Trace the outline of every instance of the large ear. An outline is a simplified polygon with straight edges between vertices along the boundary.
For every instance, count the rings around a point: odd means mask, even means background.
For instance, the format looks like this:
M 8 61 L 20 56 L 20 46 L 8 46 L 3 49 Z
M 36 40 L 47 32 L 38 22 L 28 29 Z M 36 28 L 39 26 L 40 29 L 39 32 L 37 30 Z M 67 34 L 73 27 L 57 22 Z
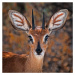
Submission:
M 9 13 L 8 13 L 12 23 L 14 27 L 25 31 L 30 31 L 28 30 L 32 27 L 31 26 L 30 24 L 26 18 L 27 17 L 25 17 L 18 12 L 14 10 L 9 10 Z
M 49 30 L 61 29 L 59 28 L 63 27 L 64 24 L 68 15 L 68 10 L 67 9 L 63 9 L 54 14 L 47 24 L 46 27 L 48 27 Z

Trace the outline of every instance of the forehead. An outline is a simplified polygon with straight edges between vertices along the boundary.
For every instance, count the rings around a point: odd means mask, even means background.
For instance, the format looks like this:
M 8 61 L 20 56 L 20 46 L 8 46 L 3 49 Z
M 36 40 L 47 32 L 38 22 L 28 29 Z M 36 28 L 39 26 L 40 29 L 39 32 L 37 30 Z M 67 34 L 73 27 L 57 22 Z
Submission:
M 49 34 L 49 32 L 47 28 L 43 29 L 39 26 L 38 25 L 35 29 L 35 30 L 30 29 L 29 34 L 30 34 L 34 36 L 42 36 L 46 34 Z

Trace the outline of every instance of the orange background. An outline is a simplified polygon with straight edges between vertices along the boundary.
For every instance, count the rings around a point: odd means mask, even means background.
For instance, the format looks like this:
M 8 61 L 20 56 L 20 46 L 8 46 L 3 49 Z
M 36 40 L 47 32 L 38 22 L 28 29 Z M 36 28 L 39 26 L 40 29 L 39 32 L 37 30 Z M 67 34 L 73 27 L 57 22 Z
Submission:
M 29 54 L 30 46 L 29 48 L 27 34 L 23 31 L 18 31 L 14 29 L 11 25 L 10 20 L 8 16 L 8 11 L 10 10 L 14 10 L 18 11 L 24 15 L 24 17 L 25 15 L 31 24 L 32 22 L 31 23 L 32 19 L 32 14 L 31 16 L 32 9 L 34 10 L 34 14 L 35 22 L 36 25 L 41 25 L 42 23 L 42 15 L 43 11 L 45 13 L 45 17 L 46 23 L 48 22 L 49 18 L 51 18 L 52 15 L 56 12 L 61 9 L 68 9 L 69 11 L 69 15 L 66 22 L 64 27 L 61 29 L 53 32 L 50 37 L 48 41 L 49 41 L 48 48 L 45 55 L 44 63 L 43 68 L 43 72 L 72 72 L 73 70 L 73 49 L 72 44 L 73 46 L 72 39 L 72 35 L 73 37 L 72 32 L 73 34 L 72 29 L 73 25 L 72 24 L 72 3 L 3 3 L 3 29 L 2 27 L 3 33 L 3 51 L 7 51 L 12 52 L 19 54 Z

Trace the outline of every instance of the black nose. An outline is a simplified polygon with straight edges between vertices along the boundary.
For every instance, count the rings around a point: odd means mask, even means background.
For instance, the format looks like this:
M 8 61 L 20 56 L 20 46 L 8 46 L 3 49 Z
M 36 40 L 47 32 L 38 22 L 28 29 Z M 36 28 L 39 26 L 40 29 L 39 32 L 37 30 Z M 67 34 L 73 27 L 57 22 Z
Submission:
M 39 41 L 37 47 L 36 51 L 39 56 L 42 51 L 41 46 L 40 48 L 40 43 Z
M 42 51 L 42 49 L 38 49 L 37 47 L 36 51 L 39 56 Z

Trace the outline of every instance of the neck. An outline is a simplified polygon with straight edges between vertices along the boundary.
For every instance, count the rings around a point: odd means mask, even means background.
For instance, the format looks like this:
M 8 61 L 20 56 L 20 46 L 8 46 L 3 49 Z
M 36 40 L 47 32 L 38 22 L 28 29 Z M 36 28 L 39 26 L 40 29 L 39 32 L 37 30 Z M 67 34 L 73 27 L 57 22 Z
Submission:
M 31 51 L 29 55 L 29 56 L 25 64 L 25 72 L 42 72 L 43 59 L 43 57 L 41 58 L 37 58 L 41 56 L 35 56 Z

